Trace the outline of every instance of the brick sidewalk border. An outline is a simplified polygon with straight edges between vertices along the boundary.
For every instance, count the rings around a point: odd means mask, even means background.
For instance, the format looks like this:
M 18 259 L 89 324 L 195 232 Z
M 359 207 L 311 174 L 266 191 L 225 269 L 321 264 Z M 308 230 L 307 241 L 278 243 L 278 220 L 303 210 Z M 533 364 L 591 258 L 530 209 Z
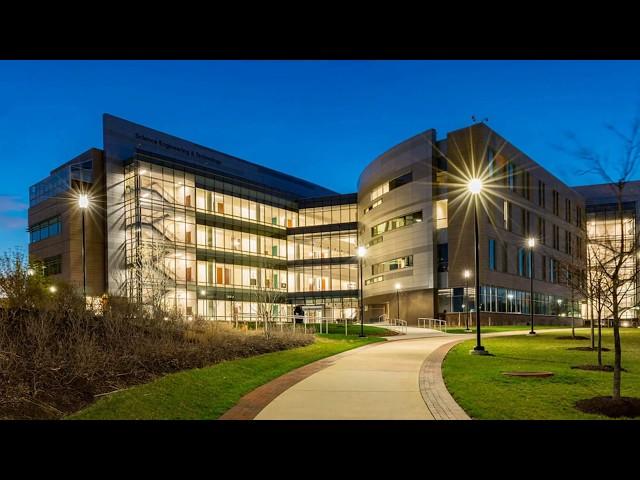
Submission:
M 435 420 L 469 420 L 471 419 L 453 398 L 447 389 L 442 376 L 442 363 L 448 351 L 456 345 L 468 339 L 465 338 L 442 345 L 429 355 L 424 361 L 420 369 L 419 380 L 420 392 L 427 407 L 433 416 Z

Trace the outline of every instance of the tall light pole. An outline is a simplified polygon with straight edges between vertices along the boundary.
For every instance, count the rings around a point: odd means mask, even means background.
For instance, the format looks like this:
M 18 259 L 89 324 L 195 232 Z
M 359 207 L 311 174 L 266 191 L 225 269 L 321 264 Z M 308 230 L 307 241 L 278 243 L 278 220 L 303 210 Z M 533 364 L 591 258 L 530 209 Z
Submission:
M 401 287 L 400 283 L 396 283 L 395 286 L 396 293 L 397 307 L 397 319 L 400 319 L 399 300 L 399 290 Z
M 527 242 L 529 250 L 529 265 L 530 287 L 530 300 L 529 304 L 530 308 L 530 315 L 531 331 L 528 333 L 531 335 L 535 335 L 536 333 L 534 330 L 534 314 L 533 310 L 534 306 L 533 299 L 533 249 L 535 246 L 535 238 L 530 237 Z
M 465 280 L 465 288 L 463 297 L 465 313 L 466 323 L 466 327 L 465 331 L 470 333 L 469 322 L 469 316 L 470 310 L 468 304 L 468 280 L 471 274 L 471 272 L 465 269 L 463 273 Z
M 89 200 L 87 194 L 80 194 L 78 200 L 78 205 L 81 210 L 82 214 L 82 254 L 83 276 L 83 292 L 85 304 L 86 309 L 87 292 L 86 294 L 86 258 L 85 235 L 85 211 L 89 206 Z
M 470 180 L 467 186 L 470 193 L 471 193 L 474 204 L 474 229 L 475 251 L 475 306 L 476 328 L 476 337 L 477 345 L 470 352 L 471 354 L 482 355 L 489 354 L 481 344 L 480 308 L 479 307 L 480 303 L 479 260 L 479 236 L 477 204 L 478 202 L 478 196 L 482 190 L 482 180 L 475 178 Z
M 366 248 L 363 246 L 359 246 L 357 249 L 357 254 L 359 258 L 360 292 L 359 300 L 360 306 L 360 318 L 361 328 L 360 337 L 365 337 L 363 324 L 364 318 L 363 292 L 363 259 L 366 254 Z

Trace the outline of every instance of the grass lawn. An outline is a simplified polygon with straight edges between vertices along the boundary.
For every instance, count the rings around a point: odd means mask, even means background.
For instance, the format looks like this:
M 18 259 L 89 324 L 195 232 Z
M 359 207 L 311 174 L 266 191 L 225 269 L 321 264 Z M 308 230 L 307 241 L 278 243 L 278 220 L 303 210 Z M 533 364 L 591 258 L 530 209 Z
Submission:
M 362 339 L 356 336 L 332 335 L 317 335 L 315 343 L 308 346 L 236 360 L 223 362 L 206 368 L 189 370 L 164 376 L 154 381 L 103 397 L 93 404 L 67 418 L 74 419 L 216 419 L 239 401 L 241 397 L 258 387 L 288 372 L 311 362 L 363 345 L 385 340 L 379 337 L 370 337 Z
M 531 327 L 526 325 L 513 325 L 509 326 L 481 326 L 481 333 L 493 333 L 507 331 L 526 330 L 530 330 Z M 534 324 L 534 331 L 548 329 L 571 328 L 566 326 L 550 326 L 544 325 L 538 326 Z M 454 328 L 447 328 L 447 333 L 458 334 L 462 334 L 467 333 L 464 327 L 459 328 L 458 327 Z M 471 329 L 471 333 L 475 333 L 476 330 L 474 326 Z
M 473 340 L 464 342 L 456 346 L 448 353 L 443 365 L 443 374 L 448 390 L 465 411 L 473 418 L 480 419 L 608 419 L 608 417 L 583 413 L 574 407 L 575 401 L 598 396 L 610 396 L 612 389 L 612 373 L 571 369 L 572 365 L 597 364 L 597 352 L 566 350 L 578 346 L 590 346 L 590 340 L 555 340 L 559 333 L 548 331 L 534 337 L 516 336 L 483 339 L 483 344 L 493 356 L 477 356 L 468 354 L 475 344 Z M 640 397 L 640 329 L 623 329 L 621 330 L 622 340 L 622 367 L 629 371 L 622 373 L 622 396 Z M 507 371 L 551 371 L 556 375 L 546 378 L 526 378 L 508 377 L 501 374 Z M 603 329 L 603 346 L 613 350 L 613 329 Z M 602 352 L 604 364 L 613 364 L 614 352 Z M 589 329 L 581 328 L 575 333 L 589 337 Z
M 382 336 L 395 335 L 396 332 L 380 327 L 373 326 L 364 324 L 364 333 L 368 336 Z M 344 336 L 345 332 L 344 324 L 328 324 L 329 334 L 334 334 Z M 349 324 L 347 328 L 347 335 L 352 336 L 359 336 L 361 331 L 360 324 Z M 306 328 L 308 332 L 313 332 L 314 327 L 316 332 L 320 332 L 320 324 L 307 324 Z M 255 323 L 248 322 L 247 327 L 251 330 L 255 329 Z M 304 329 L 303 325 L 298 325 L 296 328 Z M 326 325 L 323 324 L 322 328 L 324 333 Z M 259 323 L 258 328 L 263 328 Z
M 395 335 L 396 332 L 380 327 L 368 325 L 364 325 L 364 333 L 368 336 L 380 336 Z M 334 324 L 329 324 L 329 334 L 335 334 L 343 336 L 345 331 L 344 325 Z M 360 324 L 354 324 L 352 325 L 348 325 L 348 336 L 360 336 L 361 328 Z M 317 333 L 319 330 L 319 325 L 311 325 L 315 326 Z M 325 327 L 323 325 L 323 332 Z

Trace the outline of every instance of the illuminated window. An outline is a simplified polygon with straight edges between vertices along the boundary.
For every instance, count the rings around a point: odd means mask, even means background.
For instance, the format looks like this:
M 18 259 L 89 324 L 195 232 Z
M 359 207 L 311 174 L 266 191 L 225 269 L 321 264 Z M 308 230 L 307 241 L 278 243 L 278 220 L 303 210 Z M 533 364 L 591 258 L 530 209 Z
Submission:
M 448 200 L 444 199 L 445 200 L 440 200 L 436 202 L 436 229 L 444 229 L 448 227 Z
M 416 223 L 422 222 L 422 211 L 414 212 L 414 213 L 394 218 L 370 228 L 372 237 L 383 234 L 383 233 L 400 228 Z
M 378 206 L 382 204 L 382 199 L 378 199 L 378 200 L 365 209 L 364 209 L 363 213 L 365 214 L 372 210 Z
M 376 264 L 372 265 L 372 275 L 375 275 L 387 272 L 392 271 L 408 268 L 413 266 L 413 255 L 409 255 L 411 256 L 402 257 L 386 261 Z

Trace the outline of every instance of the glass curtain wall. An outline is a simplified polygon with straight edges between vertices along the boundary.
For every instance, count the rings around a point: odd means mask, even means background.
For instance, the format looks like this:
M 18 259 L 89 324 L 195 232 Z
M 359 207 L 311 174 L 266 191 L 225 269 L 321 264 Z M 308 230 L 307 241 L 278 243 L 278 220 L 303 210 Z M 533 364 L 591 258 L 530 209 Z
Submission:
M 485 312 L 510 313 L 528 315 L 530 292 L 493 286 L 481 286 L 480 299 L 480 309 Z M 533 301 L 534 315 L 561 316 L 581 318 L 581 302 L 574 299 L 573 307 L 569 298 L 538 293 L 534 292 Z M 439 312 L 442 313 L 445 309 L 449 312 L 465 312 L 464 304 L 468 301 L 468 311 L 475 311 L 475 297 L 473 288 L 468 288 L 465 295 L 465 288 L 438 289 L 438 302 Z
M 328 231 L 318 232 L 318 228 L 313 228 L 307 233 L 296 233 L 288 236 L 287 256 L 288 260 L 288 280 L 289 294 L 295 304 L 302 304 L 310 317 L 319 316 L 338 318 L 352 318 L 357 315 L 358 301 L 358 266 L 356 257 L 357 239 L 357 230 L 343 229 L 345 225 L 357 221 L 357 204 L 343 204 L 311 208 L 299 209 L 299 227 L 317 227 L 327 225 L 334 226 Z
M 587 250 L 590 265 L 593 270 L 592 275 L 587 274 L 587 279 L 595 277 L 599 261 L 605 264 L 613 259 L 613 252 L 619 251 L 623 237 L 624 238 L 626 249 L 634 244 L 636 223 L 635 218 L 635 203 L 623 204 L 622 221 L 621 223 L 616 204 L 603 205 L 590 207 L 587 213 L 587 229 L 589 242 Z M 637 267 L 637 256 L 627 255 L 620 271 L 621 286 L 618 292 L 624 296 L 619 306 L 624 310 L 621 317 L 627 319 L 638 318 L 637 310 L 633 308 L 636 304 L 637 286 L 635 279 L 635 274 Z M 588 302 L 586 310 L 589 317 L 593 311 L 596 318 L 596 306 Z M 602 319 L 612 317 L 612 312 L 605 306 L 602 313 Z
M 257 303 L 251 300 L 251 290 L 259 299 L 258 289 L 283 291 L 283 299 L 277 310 L 286 313 L 287 278 L 286 273 L 286 227 L 297 225 L 297 212 L 241 197 L 247 190 L 215 179 L 198 177 L 175 168 L 169 168 L 149 162 L 138 162 L 127 167 L 125 175 L 125 208 L 127 277 L 123 283 L 126 294 L 145 303 L 161 304 L 163 308 L 188 316 L 198 315 L 212 319 L 232 320 L 239 315 L 249 316 L 257 312 Z M 252 192 L 254 197 L 259 197 L 260 193 Z M 229 194 L 236 189 L 239 195 Z M 279 266 L 272 263 L 280 259 Z M 211 188 L 201 188 L 197 183 Z M 215 255 L 225 255 L 222 260 Z

